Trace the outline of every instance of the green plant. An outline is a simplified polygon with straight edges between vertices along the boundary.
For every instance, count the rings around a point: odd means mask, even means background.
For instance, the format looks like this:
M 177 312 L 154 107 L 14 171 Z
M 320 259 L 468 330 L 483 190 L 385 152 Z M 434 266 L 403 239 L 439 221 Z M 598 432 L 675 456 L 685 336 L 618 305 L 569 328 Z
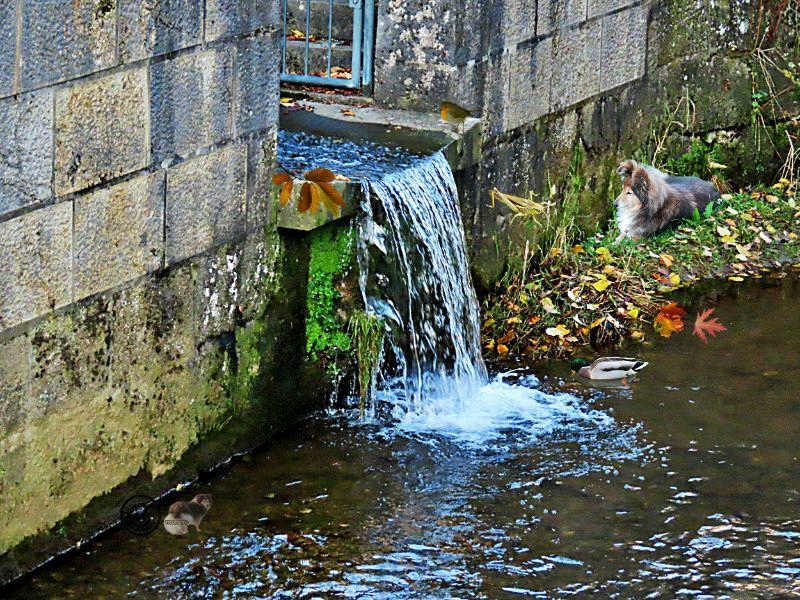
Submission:
M 362 311 L 356 311 L 351 316 L 348 323 L 348 331 L 355 345 L 360 393 L 360 399 L 359 403 L 360 415 L 363 419 L 365 411 L 367 395 L 371 386 L 373 375 L 381 354 L 385 332 L 384 322 L 378 317 Z

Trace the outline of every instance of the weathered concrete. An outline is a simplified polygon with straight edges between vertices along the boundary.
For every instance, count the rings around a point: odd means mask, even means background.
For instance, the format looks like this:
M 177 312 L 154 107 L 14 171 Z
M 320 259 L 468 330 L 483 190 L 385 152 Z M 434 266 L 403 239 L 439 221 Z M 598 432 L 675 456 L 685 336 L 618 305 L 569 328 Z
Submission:
M 147 73 L 144 67 L 61 89 L 55 95 L 55 192 L 59 195 L 77 191 L 145 167 L 148 162 L 147 99 Z
M 0 329 L 6 329 L 37 317 L 69 303 L 71 296 L 71 204 L 61 203 L 0 223 L 0 253 L 5 263 L 0 272 Z
M 124 496 L 143 492 L 155 495 L 253 445 L 307 413 L 320 400 L 318 379 L 304 388 L 304 313 L 308 248 L 300 239 L 280 239 L 269 197 L 275 150 L 278 90 L 278 0 L 16 0 L 0 3 L 0 330 L 0 583 L 116 521 Z
M 166 263 L 170 265 L 197 254 L 203 250 L 243 235 L 245 230 L 246 184 L 246 145 L 232 144 L 210 154 L 181 163 L 167 172 L 166 205 Z
M 21 0 L 22 18 L 20 29 L 20 89 L 24 90 L 61 81 L 107 68 L 116 64 L 116 18 L 117 0 Z
M 203 0 L 154 0 L 144 3 L 139 0 L 117 0 L 118 10 L 119 61 L 126 63 L 197 45 L 202 42 L 203 28 Z
M 156 270 L 162 266 L 164 251 L 164 217 L 165 173 L 161 171 L 139 176 L 131 180 L 81 196 L 75 200 L 74 211 L 74 299 L 79 300 L 95 293 L 116 287 L 126 282 Z
M 53 159 L 53 90 L 42 90 L 17 97 L 0 100 L 0 138 L 2 142 L 2 151 L 0 151 L 0 216 L 11 211 L 48 200 L 52 195 Z
M 153 65 L 151 71 L 150 105 L 151 109 L 151 133 L 154 161 L 158 164 L 176 157 L 188 157 L 205 148 L 231 137 L 233 54 L 233 47 L 225 47 L 192 51 Z

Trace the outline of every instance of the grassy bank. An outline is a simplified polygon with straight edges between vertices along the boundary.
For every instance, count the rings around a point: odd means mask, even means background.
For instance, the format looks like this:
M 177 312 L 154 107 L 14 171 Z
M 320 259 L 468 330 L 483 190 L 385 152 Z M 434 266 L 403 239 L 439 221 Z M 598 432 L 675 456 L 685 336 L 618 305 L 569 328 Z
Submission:
M 741 281 L 790 265 L 800 267 L 800 199 L 796 199 L 797 184 L 783 180 L 774 186 L 723 196 L 707 214 L 697 214 L 678 228 L 637 243 L 630 240 L 615 243 L 618 232 L 614 223 L 608 231 L 583 240 L 554 237 L 549 248 L 537 247 L 516 271 L 507 274 L 497 291 L 484 300 L 482 335 L 486 358 L 501 360 L 508 356 L 532 360 L 570 355 L 583 346 L 590 345 L 596 349 L 611 346 L 626 338 L 640 340 L 659 334 L 653 323 L 660 310 L 671 302 L 670 295 L 674 290 L 702 279 L 719 278 Z

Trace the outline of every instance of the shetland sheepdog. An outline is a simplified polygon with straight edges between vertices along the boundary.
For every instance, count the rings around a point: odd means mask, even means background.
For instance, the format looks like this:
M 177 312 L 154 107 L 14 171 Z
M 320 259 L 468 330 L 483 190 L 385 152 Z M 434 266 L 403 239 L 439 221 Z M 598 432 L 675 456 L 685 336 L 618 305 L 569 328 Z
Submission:
M 623 180 L 622 191 L 615 201 L 617 209 L 617 221 L 620 232 L 617 241 L 627 236 L 635 240 L 643 237 L 652 236 L 694 215 L 695 208 L 702 213 L 707 205 L 721 196 L 712 183 L 695 177 L 670 176 L 648 165 L 638 164 L 633 160 L 626 160 L 620 164 L 617 173 L 621 175 Z

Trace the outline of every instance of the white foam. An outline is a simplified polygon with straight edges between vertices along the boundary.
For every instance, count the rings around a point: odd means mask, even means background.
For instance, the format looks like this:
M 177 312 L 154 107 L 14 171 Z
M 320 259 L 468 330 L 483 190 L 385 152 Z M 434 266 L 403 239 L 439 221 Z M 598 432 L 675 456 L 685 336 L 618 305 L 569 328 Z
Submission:
M 392 413 L 398 429 L 406 432 L 435 434 L 469 442 L 479 443 L 511 432 L 530 441 L 560 429 L 575 427 L 582 429 L 604 429 L 614 424 L 613 418 L 603 412 L 589 408 L 585 401 L 566 393 L 548 393 L 534 387 L 538 382 L 535 377 L 516 378 L 515 383 L 506 382 L 511 373 L 505 373 L 496 376 L 486 384 L 451 380 L 442 383 L 437 394 L 428 393 L 425 404 L 411 408 L 399 394 L 385 391 L 379 400 L 392 403 Z

